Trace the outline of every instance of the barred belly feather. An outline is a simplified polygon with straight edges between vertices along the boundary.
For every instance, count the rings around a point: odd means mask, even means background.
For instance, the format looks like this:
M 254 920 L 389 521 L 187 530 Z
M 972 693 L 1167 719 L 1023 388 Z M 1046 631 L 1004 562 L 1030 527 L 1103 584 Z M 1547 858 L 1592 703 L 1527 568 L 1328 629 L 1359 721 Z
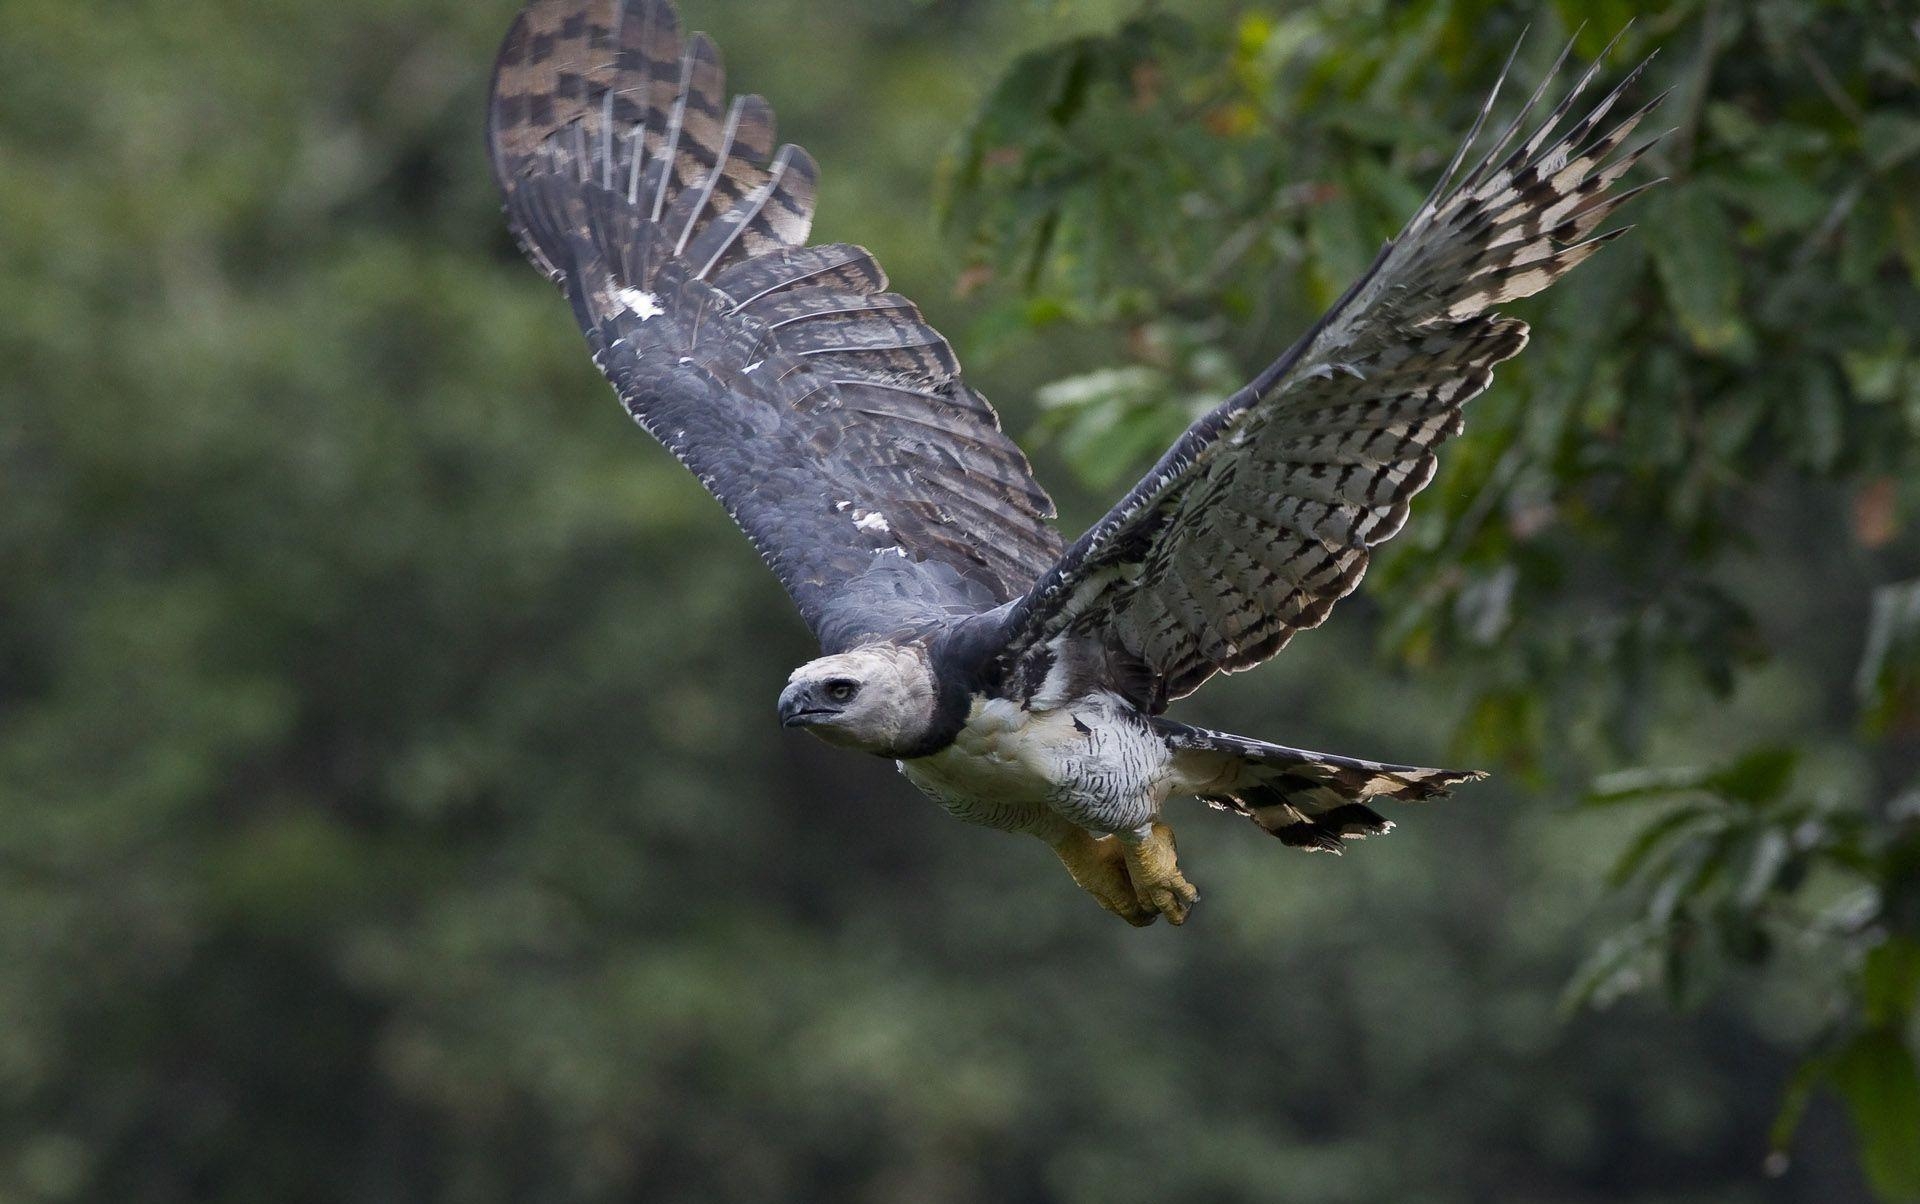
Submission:
M 1045 835 L 1068 823 L 1101 833 L 1133 832 L 1152 821 L 1173 787 L 1172 757 L 1165 740 L 1137 710 L 1115 695 L 1099 692 L 1058 708 L 1029 710 L 1010 700 L 975 697 L 964 728 L 950 745 L 934 755 L 902 763 L 902 773 L 955 817 L 989 827 Z

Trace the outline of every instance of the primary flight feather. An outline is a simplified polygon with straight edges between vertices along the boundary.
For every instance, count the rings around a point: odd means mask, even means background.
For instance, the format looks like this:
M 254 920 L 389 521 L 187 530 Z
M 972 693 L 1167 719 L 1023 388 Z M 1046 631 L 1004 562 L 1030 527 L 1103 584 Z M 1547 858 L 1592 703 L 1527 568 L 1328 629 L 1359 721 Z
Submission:
M 1161 713 L 1212 675 L 1264 662 L 1359 584 L 1373 546 L 1397 532 L 1469 402 L 1527 342 L 1527 325 L 1493 310 L 1544 288 L 1622 231 L 1594 232 L 1635 191 L 1612 188 L 1649 145 L 1626 145 L 1652 103 L 1602 129 L 1637 70 L 1579 120 L 1566 124 L 1595 67 L 1523 138 L 1546 84 L 1470 166 L 1493 97 L 1423 206 L 1332 309 L 1255 381 L 1199 420 L 1106 517 L 1068 548 L 1052 524 L 1053 506 L 987 402 L 964 381 L 954 352 L 862 247 L 808 244 L 818 170 L 803 149 L 777 145 L 772 107 L 756 95 L 727 100 L 718 51 L 704 35 L 685 36 L 668 0 L 534 0 L 512 24 L 495 67 L 488 151 L 515 238 L 570 301 L 596 362 L 632 416 L 701 479 L 752 541 L 821 643 L 823 656 L 795 671 L 780 699 L 782 721 L 836 744 L 892 758 L 915 784 L 960 818 L 1045 839 L 1080 886 L 1129 923 L 1183 922 L 1198 895 L 1179 870 L 1162 806 L 1188 795 L 1246 815 L 1289 845 L 1323 852 L 1392 827 L 1369 802 L 1431 798 L 1481 774 L 1359 761 L 1188 727 Z

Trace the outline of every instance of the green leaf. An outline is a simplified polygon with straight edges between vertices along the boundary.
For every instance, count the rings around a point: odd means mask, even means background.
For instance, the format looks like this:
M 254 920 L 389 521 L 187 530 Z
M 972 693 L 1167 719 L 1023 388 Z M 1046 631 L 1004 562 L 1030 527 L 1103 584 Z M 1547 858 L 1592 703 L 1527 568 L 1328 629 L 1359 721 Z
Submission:
M 1719 808 L 1711 805 L 1702 804 L 1679 808 L 1644 827 L 1628 845 L 1609 872 L 1608 882 L 1617 888 L 1627 883 L 1641 871 L 1661 848 L 1703 821 L 1715 818 Z
M 1485 693 L 1477 699 L 1461 723 L 1459 742 L 1467 754 L 1513 760 L 1527 749 L 1537 746 L 1543 722 L 1542 699 L 1536 692 L 1520 690 L 1499 690 Z
M 1860 400 L 1871 403 L 1891 403 L 1898 399 L 1909 355 L 1905 342 L 1897 337 L 1888 337 L 1870 350 L 1850 350 L 1842 354 L 1841 363 L 1851 387 Z
M 1870 1024 L 1896 1029 L 1905 1024 L 1920 999 L 1920 943 L 1895 935 L 1869 952 L 1863 964 L 1861 981 L 1863 1010 Z
M 1702 185 L 1737 213 L 1750 214 L 1771 234 L 1812 230 L 1833 208 L 1833 196 L 1802 171 L 1782 165 L 1767 165 L 1724 170 L 1702 180 Z
M 1071 468 L 1090 486 L 1106 488 L 1164 445 L 1185 421 L 1185 415 L 1163 402 L 1170 387 L 1165 373 L 1143 366 L 1101 370 L 1059 380 L 1041 389 L 1038 396 L 1048 427 L 1057 431 L 1058 447 Z
M 1799 755 L 1796 749 L 1784 747 L 1758 749 L 1748 753 L 1732 764 L 1710 775 L 1703 785 L 1729 798 L 1756 805 L 1772 802 L 1781 797 L 1791 783 Z
M 1658 975 L 1658 955 L 1662 942 L 1662 930 L 1643 921 L 1636 923 L 1608 936 L 1575 972 L 1562 996 L 1560 1006 L 1564 1014 L 1584 1006 L 1605 1008 L 1620 998 L 1646 988 Z
M 1876 171 L 1887 172 L 1920 153 L 1920 118 L 1894 111 L 1878 111 L 1868 115 L 1861 129 L 1861 140 L 1868 161 Z
M 1601 807 L 1655 800 L 1700 789 L 1711 779 L 1712 770 L 1700 767 L 1658 768 L 1641 767 L 1607 774 L 1597 779 L 1582 804 L 1592 807 Z
M 1920 284 L 1920 216 L 1910 198 L 1894 197 L 1889 199 L 1888 211 L 1893 229 L 1893 236 L 1911 280 Z
M 1855 689 L 1863 705 L 1882 719 L 1897 703 L 1904 684 L 1910 686 L 1920 664 L 1920 580 L 1884 586 L 1875 591 L 1865 644 L 1855 680 Z
M 1801 418 L 1800 427 L 1802 458 L 1807 467 L 1818 473 L 1829 473 L 1837 461 L 1845 440 L 1845 402 L 1840 385 L 1830 364 L 1821 361 L 1799 377 L 1799 387 L 1796 391 Z
M 1737 897 L 1739 903 L 1746 909 L 1757 908 L 1779 880 L 1794 851 L 1789 831 L 1769 827 L 1759 831 L 1755 837 L 1746 875 Z
M 1511 564 L 1500 567 L 1490 574 L 1475 577 L 1461 586 L 1456 595 L 1454 605 L 1454 620 L 1470 641 L 1483 647 L 1492 647 L 1513 622 L 1514 591 L 1518 578 L 1518 570 Z
M 1584 803 L 1589 806 L 1607 806 L 1702 791 L 1757 805 L 1777 800 L 1791 783 L 1799 752 L 1789 747 L 1769 747 L 1751 751 L 1733 763 L 1718 767 L 1637 768 L 1604 775 L 1596 780 Z
M 1678 1009 L 1688 1009 L 1700 1006 L 1713 988 L 1714 961 L 1711 948 L 1701 940 L 1698 927 L 1690 921 L 1682 921 L 1673 925 L 1661 964 L 1664 981 L 1664 993 L 1669 1006 Z
M 1863 1167 L 1876 1193 L 1889 1200 L 1920 1200 L 1920 1071 L 1913 1054 L 1896 1030 L 1878 1026 L 1853 1039 L 1834 1059 L 1832 1079 L 1846 1101 L 1858 1138 Z
M 1769 1145 L 1773 1156 L 1769 1163 L 1777 1163 L 1783 1171 L 1787 1152 L 1811 1101 L 1814 1091 L 1831 1072 L 1831 1062 L 1825 1058 L 1809 1058 L 1797 1066 L 1783 1091 L 1780 1107 L 1769 1129 Z
M 1733 227 L 1720 203 L 1704 187 L 1675 187 L 1663 198 L 1647 226 L 1657 234 L 1648 240 L 1669 302 L 1696 350 L 1745 362 L 1754 354 L 1754 339 L 1739 310 L 1742 280 Z

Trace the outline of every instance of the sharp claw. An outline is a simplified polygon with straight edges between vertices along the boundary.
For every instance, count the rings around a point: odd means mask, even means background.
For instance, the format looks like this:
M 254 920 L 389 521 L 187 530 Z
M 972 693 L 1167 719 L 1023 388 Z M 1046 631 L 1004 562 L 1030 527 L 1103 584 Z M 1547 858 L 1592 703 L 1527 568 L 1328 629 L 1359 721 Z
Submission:
M 1156 822 L 1140 845 L 1130 845 L 1113 836 L 1094 837 L 1079 830 L 1053 845 L 1075 882 L 1092 895 L 1101 906 L 1136 928 L 1149 927 L 1164 914 L 1172 925 L 1184 925 L 1200 894 L 1179 872 L 1174 857 L 1174 838 L 1171 828 Z
M 1126 852 L 1128 874 L 1141 905 L 1157 914 L 1165 915 L 1171 924 L 1178 926 L 1185 923 L 1199 897 L 1197 890 L 1186 880 L 1177 867 L 1173 829 L 1156 821 L 1128 845 Z
M 1185 924 L 1190 912 L 1190 904 L 1182 892 L 1169 890 L 1160 904 L 1160 910 L 1166 915 L 1171 923 L 1177 926 Z
M 1143 927 L 1151 925 L 1158 917 L 1158 913 L 1150 908 L 1142 906 L 1139 900 L 1130 895 L 1123 899 L 1111 899 L 1103 897 L 1098 900 L 1104 908 L 1135 927 Z

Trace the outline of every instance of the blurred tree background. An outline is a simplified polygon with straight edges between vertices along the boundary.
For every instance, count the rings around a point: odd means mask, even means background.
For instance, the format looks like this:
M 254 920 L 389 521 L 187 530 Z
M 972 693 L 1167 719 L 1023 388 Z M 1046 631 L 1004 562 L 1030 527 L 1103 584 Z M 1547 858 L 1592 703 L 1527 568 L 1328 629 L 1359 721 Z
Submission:
M 0 1201 L 1325 1201 L 1840 1201 L 1920 1197 L 1920 531 L 1920 15 L 1909 0 L 1683 0 L 1641 16 L 1607 59 L 1609 80 L 1659 46 L 1638 97 L 1671 87 L 1639 228 L 1523 314 L 1536 324 L 1358 597 L 1269 668 L 1210 687 L 1183 714 L 1288 742 L 1421 763 L 1484 762 L 1498 776 L 1341 860 L 1299 857 L 1228 819 L 1190 815 L 1181 851 L 1208 900 L 1187 929 L 1126 930 L 1072 889 L 1040 845 L 954 824 L 878 763 L 836 754 L 773 725 L 777 688 L 811 649 L 779 590 L 700 488 L 620 416 L 560 302 L 510 246 L 478 137 L 487 69 L 512 0 L 8 0 L 0 47 Z M 687 22 L 719 37 L 739 89 L 764 92 L 826 168 L 819 237 L 866 242 L 957 343 L 1079 529 L 1190 419 L 1290 343 L 1418 203 L 1526 23 L 1515 91 L 1525 95 L 1581 19 L 1576 58 L 1596 56 L 1639 5 L 1087 0 L 687 0 Z

